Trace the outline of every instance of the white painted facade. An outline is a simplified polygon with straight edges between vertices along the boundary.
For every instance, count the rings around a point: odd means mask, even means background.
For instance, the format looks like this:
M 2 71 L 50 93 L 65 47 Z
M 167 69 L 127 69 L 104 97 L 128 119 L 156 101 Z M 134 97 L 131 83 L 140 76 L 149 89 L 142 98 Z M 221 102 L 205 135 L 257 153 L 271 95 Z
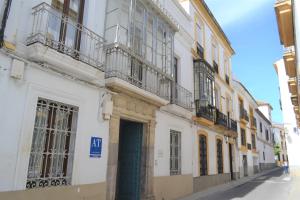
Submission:
M 36 50 L 26 45 L 26 40 L 32 30 L 33 20 L 31 8 L 43 2 L 51 4 L 51 0 L 45 1 L 34 0 L 30 1 L 12 1 L 11 9 L 5 32 L 5 41 L 15 46 L 15 50 L 10 51 L 3 49 L 0 50 L 0 93 L 1 97 L 0 118 L 1 135 L 0 146 L 0 158 L 2 161 L 0 168 L 0 192 L 4 191 L 25 190 L 26 184 L 28 167 L 37 103 L 39 97 L 79 107 L 77 126 L 74 159 L 72 169 L 71 185 L 79 185 L 86 184 L 101 183 L 106 181 L 109 121 L 103 119 L 102 113 L 104 100 L 109 96 L 108 92 L 104 89 L 104 73 L 101 71 L 56 51 L 47 49 L 43 47 L 37 48 L 41 54 L 36 55 L 46 57 L 51 55 L 51 58 L 47 64 L 41 65 L 31 56 Z M 86 2 L 84 20 L 84 24 L 89 28 L 101 36 L 103 35 L 105 1 L 90 0 Z M 100 158 L 93 158 L 89 157 L 91 137 L 98 137 L 102 138 L 102 154 Z M 21 78 L 16 78 L 12 77 L 13 64 L 16 60 L 25 66 L 18 72 Z M 68 68 L 69 71 L 64 71 Z
M 274 63 L 274 66 L 276 70 L 278 76 L 280 92 L 280 98 L 282 110 L 283 119 L 284 127 L 286 135 L 287 143 L 287 149 L 289 161 L 289 165 L 291 166 L 298 167 L 300 166 L 299 151 L 300 139 L 299 130 L 298 130 L 295 116 L 292 103 L 291 100 L 291 95 L 289 91 L 288 84 L 288 75 L 287 77 L 283 59 L 281 59 Z
M 259 157 L 259 163 L 261 166 L 261 170 L 263 170 L 262 164 L 263 165 L 274 164 L 275 162 L 274 145 L 273 141 L 274 135 L 273 137 L 272 125 L 267 116 L 265 116 L 262 112 L 258 111 L 256 112 L 261 112 L 259 113 L 261 114 L 257 113 L 257 121 L 258 125 L 257 130 L 257 142 Z M 267 110 L 266 113 L 269 113 L 269 110 Z M 259 127 L 262 126 L 262 129 Z M 258 109 L 260 110 L 260 106 Z

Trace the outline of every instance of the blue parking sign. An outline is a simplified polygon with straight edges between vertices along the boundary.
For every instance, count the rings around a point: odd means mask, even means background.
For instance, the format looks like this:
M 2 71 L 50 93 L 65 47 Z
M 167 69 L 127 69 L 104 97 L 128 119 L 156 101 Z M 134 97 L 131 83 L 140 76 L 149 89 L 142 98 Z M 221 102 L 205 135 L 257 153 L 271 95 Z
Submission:
M 101 157 L 102 145 L 102 138 L 96 137 L 91 137 L 90 150 L 90 157 L 99 157 L 97 158 Z

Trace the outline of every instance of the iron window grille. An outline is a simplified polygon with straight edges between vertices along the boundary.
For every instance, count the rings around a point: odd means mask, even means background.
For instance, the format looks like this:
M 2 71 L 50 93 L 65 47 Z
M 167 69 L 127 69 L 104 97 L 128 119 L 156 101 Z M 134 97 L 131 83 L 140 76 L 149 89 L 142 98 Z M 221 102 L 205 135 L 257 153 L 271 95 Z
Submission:
M 218 169 L 218 173 L 221 174 L 223 173 L 223 153 L 222 144 L 222 140 L 218 139 L 217 140 L 217 161 Z
M 76 132 L 78 111 L 78 107 L 73 106 L 42 98 L 39 98 L 37 104 L 35 121 L 28 170 L 26 188 L 28 189 L 64 185 L 70 185 L 73 165 Z
M 256 149 L 256 141 L 255 134 L 252 134 L 252 148 L 255 149 Z
M 207 140 L 206 136 L 202 135 L 200 135 L 199 140 L 199 145 L 200 161 L 200 176 L 204 176 L 208 174 L 207 157 Z
M 246 136 L 245 129 L 241 129 L 241 144 L 242 146 L 246 146 Z
M 181 174 L 181 132 L 176 131 L 174 130 L 170 130 L 170 175 L 177 175 Z

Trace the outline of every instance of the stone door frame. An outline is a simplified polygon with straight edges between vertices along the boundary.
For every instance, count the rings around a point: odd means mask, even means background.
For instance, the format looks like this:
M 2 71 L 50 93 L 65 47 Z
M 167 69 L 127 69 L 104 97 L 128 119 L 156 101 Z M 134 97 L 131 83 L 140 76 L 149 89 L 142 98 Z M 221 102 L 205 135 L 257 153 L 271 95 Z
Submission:
M 108 153 L 107 176 L 107 189 L 106 200 L 115 200 L 116 194 L 117 178 L 118 158 L 119 136 L 120 121 L 121 119 L 133 121 L 143 123 L 143 142 L 142 146 L 141 179 L 141 200 L 150 200 L 154 199 L 153 181 L 154 169 L 154 148 L 155 126 L 155 113 L 158 108 L 157 106 L 151 104 L 133 97 L 120 93 L 122 94 L 114 94 L 112 98 L 114 103 L 113 113 L 111 117 L 109 128 L 109 148 Z

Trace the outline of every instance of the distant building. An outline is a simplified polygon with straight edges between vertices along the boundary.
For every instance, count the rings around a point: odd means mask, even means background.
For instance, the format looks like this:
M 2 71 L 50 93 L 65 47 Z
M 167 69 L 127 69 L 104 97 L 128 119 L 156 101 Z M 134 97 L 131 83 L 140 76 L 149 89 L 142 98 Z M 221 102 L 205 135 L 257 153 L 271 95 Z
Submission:
M 277 156 L 277 163 L 280 165 L 282 165 L 284 161 L 288 161 L 287 146 L 286 138 L 286 134 L 284 128 L 284 124 L 273 123 L 272 127 L 274 138 L 275 145 L 278 145 L 280 148 L 280 152 Z

